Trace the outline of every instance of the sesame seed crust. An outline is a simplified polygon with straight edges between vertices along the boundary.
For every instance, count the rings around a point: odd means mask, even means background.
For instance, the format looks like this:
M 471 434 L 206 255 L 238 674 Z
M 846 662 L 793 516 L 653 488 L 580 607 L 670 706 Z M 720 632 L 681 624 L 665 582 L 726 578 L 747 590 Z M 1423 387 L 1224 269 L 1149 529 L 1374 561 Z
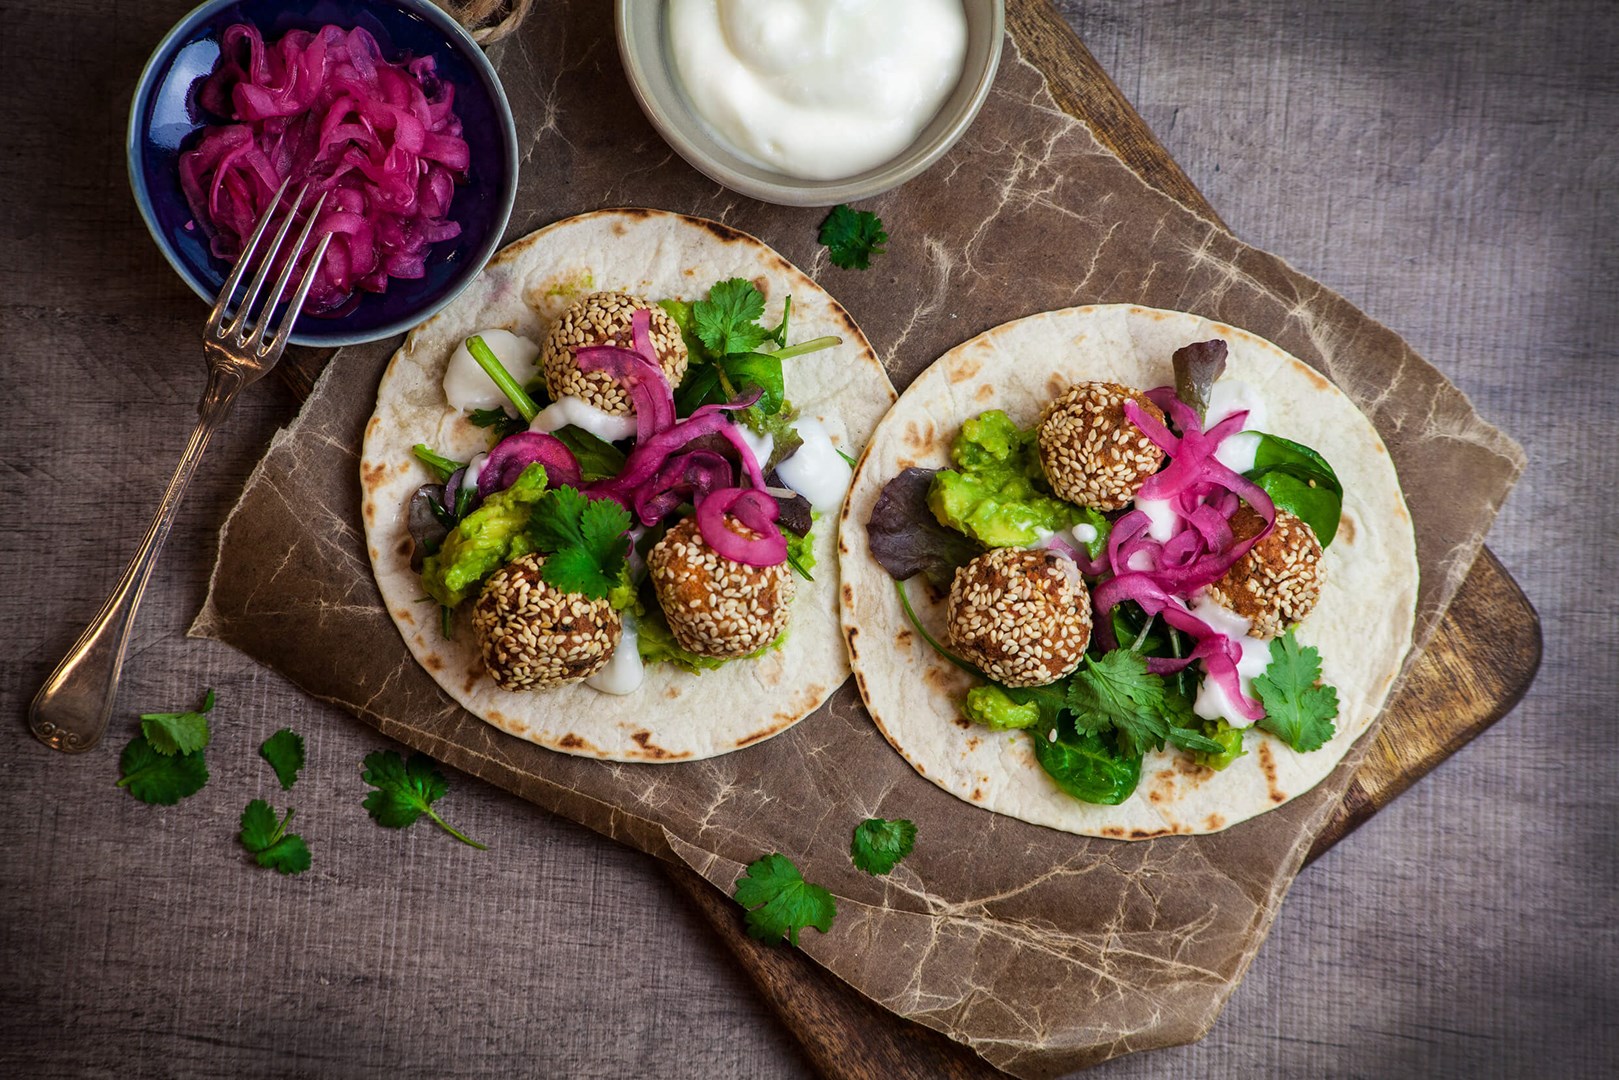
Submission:
M 607 601 L 558 590 L 539 577 L 545 556 L 529 553 L 497 571 L 485 585 L 473 609 L 472 622 L 486 668 L 497 685 L 512 692 L 546 689 L 588 678 L 606 665 L 620 641 L 622 630 L 621 616 Z
M 634 410 L 625 388 L 605 372 L 581 372 L 576 361 L 577 348 L 606 345 L 633 349 L 632 319 L 636 311 L 644 309 L 651 311 L 649 334 L 654 352 L 671 387 L 679 386 L 688 366 L 688 353 L 678 326 L 661 307 L 634 296 L 615 292 L 599 292 L 586 295 L 574 302 L 551 327 L 542 346 L 542 367 L 547 388 L 553 399 L 568 395 L 576 396 L 612 415 L 627 415 Z
M 1322 549 L 1312 528 L 1291 512 L 1277 508 L 1276 527 L 1244 555 L 1221 579 L 1207 587 L 1210 598 L 1251 622 L 1250 636 L 1266 640 L 1281 635 L 1289 626 L 1305 619 L 1318 601 L 1325 578 Z M 1240 540 L 1255 536 L 1264 526 L 1263 517 L 1244 504 L 1230 519 L 1234 536 Z
M 964 657 L 1000 683 L 1014 688 L 1049 684 L 1071 673 L 1082 659 L 1091 635 L 1091 607 L 1089 593 L 1072 561 L 1045 549 L 999 548 L 979 556 L 956 571 L 948 601 L 947 630 L 950 643 Z
M 790 602 L 796 585 L 786 562 L 769 567 L 752 567 L 723 557 L 704 540 L 693 517 L 686 519 L 667 532 L 648 554 L 647 564 L 660 606 L 678 643 L 688 651 L 705 656 L 728 659 L 745 656 L 773 643 L 787 626 Z M 726 526 L 742 537 L 755 538 L 757 534 L 730 518 L 725 519 Z
M 1124 416 L 1123 407 L 1126 400 L 1134 400 L 1144 412 L 1162 422 L 1164 413 L 1141 392 L 1112 382 L 1083 382 L 1072 385 L 1044 410 L 1037 438 L 1042 467 L 1055 494 L 1067 501 L 1105 511 L 1121 508 L 1133 499 L 1143 483 L 1163 465 L 1164 453 Z

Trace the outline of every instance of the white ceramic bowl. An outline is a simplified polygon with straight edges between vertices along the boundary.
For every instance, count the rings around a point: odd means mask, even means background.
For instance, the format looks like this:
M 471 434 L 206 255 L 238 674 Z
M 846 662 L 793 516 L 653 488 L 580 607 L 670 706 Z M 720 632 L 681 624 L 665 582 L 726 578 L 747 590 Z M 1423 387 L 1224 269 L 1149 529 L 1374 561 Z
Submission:
M 868 198 L 903 184 L 935 163 L 966 130 L 986 99 L 998 67 L 1004 29 L 1004 0 L 963 0 L 969 28 L 963 76 L 938 113 L 909 148 L 885 164 L 848 178 L 833 180 L 802 180 L 765 169 L 742 158 L 695 116 L 670 62 L 664 0 L 616 0 L 615 17 L 619 52 L 632 89 L 644 113 L 671 147 L 695 168 L 731 190 L 777 205 L 826 206 Z

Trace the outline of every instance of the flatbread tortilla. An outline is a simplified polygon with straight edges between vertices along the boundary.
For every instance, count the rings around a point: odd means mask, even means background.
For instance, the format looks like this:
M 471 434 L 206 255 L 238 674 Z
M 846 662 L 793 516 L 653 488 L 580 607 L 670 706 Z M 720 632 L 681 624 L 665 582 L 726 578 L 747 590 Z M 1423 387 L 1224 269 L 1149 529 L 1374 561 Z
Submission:
M 1399 674 L 1412 640 L 1418 572 L 1412 524 L 1388 453 L 1371 424 L 1338 389 L 1312 368 L 1258 336 L 1190 314 L 1121 304 L 1052 311 L 1004 324 L 962 344 L 935 362 L 910 386 L 878 428 L 862 458 L 840 528 L 843 624 L 859 688 L 874 719 L 892 745 L 924 776 L 965 801 L 1030 822 L 1078 834 L 1126 839 L 1214 832 L 1281 805 L 1319 783 L 1374 721 Z M 1183 345 L 1218 337 L 1229 344 L 1227 377 L 1241 380 L 1257 390 L 1269 409 L 1265 430 L 1315 447 L 1333 465 L 1345 488 L 1341 530 L 1325 554 L 1326 584 L 1316 609 L 1297 631 L 1299 642 L 1320 648 L 1324 680 L 1336 686 L 1341 708 L 1335 737 L 1317 751 L 1300 754 L 1262 731 L 1248 735 L 1245 755 L 1219 773 L 1175 751 L 1148 754 L 1137 791 L 1118 807 L 1082 803 L 1061 792 L 1038 765 L 1026 732 L 996 733 L 960 718 L 959 704 L 973 680 L 940 657 L 909 627 L 890 577 L 869 553 L 865 525 L 883 485 L 907 467 L 949 467 L 949 448 L 963 421 L 991 409 L 1003 409 L 1022 427 L 1037 422 L 1044 406 L 1073 381 L 1108 380 L 1143 389 L 1173 384 L 1172 353 Z M 944 641 L 945 608 L 921 582 L 911 582 L 910 594 L 924 627 Z
M 822 419 L 836 445 L 853 455 L 864 443 L 896 395 L 872 347 L 842 307 L 816 283 L 759 240 L 715 222 L 652 210 L 609 210 L 574 217 L 540 230 L 506 247 L 449 307 L 409 335 L 379 384 L 376 410 L 366 429 L 361 464 L 364 522 L 370 559 L 386 607 L 413 655 L 448 694 L 468 710 L 506 732 L 561 752 L 620 761 L 670 762 L 705 758 L 739 749 L 778 734 L 816 709 L 850 671 L 838 622 L 835 522 L 825 518 L 815 527 L 816 580 L 799 581 L 786 643 L 778 650 L 695 676 L 665 664 L 649 665 L 644 685 L 632 696 L 611 696 L 578 684 L 529 693 L 504 692 L 486 675 L 464 604 L 451 640 L 441 636 L 436 606 L 423 602 L 419 576 L 411 569 L 406 507 L 412 492 L 432 478 L 411 452 L 420 441 L 462 461 L 488 447 L 488 433 L 470 424 L 445 401 L 441 381 L 450 356 L 462 339 L 484 329 L 504 328 L 540 343 L 550 324 L 581 294 L 614 289 L 648 298 L 698 300 L 717 281 L 739 276 L 753 281 L 767 297 L 766 326 L 779 320 L 785 296 L 792 295 L 791 340 L 836 334 L 843 345 L 787 361 L 787 395 L 803 416 Z

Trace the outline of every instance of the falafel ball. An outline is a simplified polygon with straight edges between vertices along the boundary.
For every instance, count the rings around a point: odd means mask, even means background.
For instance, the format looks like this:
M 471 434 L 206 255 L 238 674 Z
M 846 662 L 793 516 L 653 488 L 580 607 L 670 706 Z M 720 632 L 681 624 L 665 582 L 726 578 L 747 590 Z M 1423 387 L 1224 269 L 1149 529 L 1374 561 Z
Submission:
M 632 321 L 636 310 L 650 310 L 649 337 L 658 362 L 671 388 L 680 385 L 688 366 L 688 353 L 678 325 L 661 307 L 634 296 L 615 292 L 599 292 L 586 295 L 574 302 L 551 327 L 543 343 L 541 363 L 548 392 L 554 400 L 566 395 L 576 396 L 612 415 L 629 415 L 634 407 L 625 388 L 607 372 L 584 372 L 579 368 L 575 354 L 578 348 L 607 345 L 633 350 Z
M 1275 526 L 1271 533 L 1252 547 L 1223 577 L 1208 587 L 1210 598 L 1251 622 L 1250 636 L 1266 640 L 1281 635 L 1291 625 L 1306 619 L 1319 599 L 1325 576 L 1322 561 L 1323 550 L 1311 526 L 1289 511 L 1277 507 Z M 1264 518 L 1244 503 L 1230 519 L 1234 537 L 1242 541 L 1257 535 L 1264 528 Z
M 1090 595 L 1074 562 L 1048 549 L 998 548 L 979 556 L 957 570 L 947 604 L 948 638 L 954 649 L 992 678 L 1010 688 L 1047 685 L 1073 672 L 1083 657 L 1092 632 Z
M 753 567 L 723 557 L 704 540 L 694 518 L 688 518 L 671 529 L 650 551 L 646 561 L 659 604 L 678 643 L 693 654 L 725 659 L 743 657 L 773 643 L 786 627 L 795 585 L 786 562 L 768 567 Z M 728 516 L 724 524 L 740 536 L 751 539 L 759 535 Z
M 1113 382 L 1083 382 L 1072 385 L 1045 409 L 1037 436 L 1041 464 L 1054 493 L 1065 500 L 1102 511 L 1121 509 L 1136 495 L 1143 483 L 1163 465 L 1165 453 L 1126 417 L 1123 410 L 1126 400 L 1134 400 L 1146 414 L 1162 422 L 1165 414 L 1140 391 Z
M 622 618 L 607 600 L 557 590 L 541 578 L 544 555 L 528 554 L 499 569 L 485 585 L 473 609 L 472 622 L 486 668 L 497 685 L 509 691 L 541 690 L 586 679 L 604 668 L 621 639 Z

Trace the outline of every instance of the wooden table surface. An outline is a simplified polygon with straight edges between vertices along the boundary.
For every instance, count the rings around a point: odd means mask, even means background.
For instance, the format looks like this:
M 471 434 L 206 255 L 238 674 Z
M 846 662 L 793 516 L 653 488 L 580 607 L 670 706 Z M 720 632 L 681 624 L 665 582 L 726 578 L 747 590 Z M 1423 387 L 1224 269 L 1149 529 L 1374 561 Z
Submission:
M 134 11 L 69 0 L 47 9 L 0 3 L 0 55 L 17 88 L 0 155 L 7 243 L 0 257 L 0 397 L 14 405 L 0 431 L 0 460 L 19 509 L 0 546 L 11 572 L 1 611 L 12 630 L 0 697 L 13 725 L 0 760 L 0 805 L 12 834 L 0 850 L 0 1068 L 5 1075 L 471 1075 L 515 1071 L 549 1075 L 796 1076 L 809 1065 L 692 908 L 645 860 L 471 780 L 456 783 L 444 809 L 493 848 L 481 855 L 422 830 L 384 834 L 359 809 L 358 760 L 381 739 L 224 648 L 182 637 L 202 594 L 217 528 L 256 457 L 295 404 L 277 384 L 260 384 L 211 451 L 147 598 L 109 748 L 75 761 L 38 749 L 20 723 L 25 701 L 101 600 L 142 530 L 184 437 L 201 379 L 195 340 L 204 310 L 160 261 L 129 201 L 120 154 L 125 102 L 145 54 L 187 3 L 151 0 Z M 1541 610 L 1549 643 L 1540 680 L 1515 712 L 1303 873 L 1246 981 L 1202 1044 L 1109 1063 L 1097 1076 L 1604 1074 L 1619 1064 L 1614 795 L 1599 741 L 1617 718 L 1613 536 L 1619 360 L 1604 317 L 1619 300 L 1614 189 L 1619 173 L 1618 17 L 1605 1 L 1397 6 L 1351 0 L 1322 9 L 1282 3 L 1106 5 L 1094 1 L 1062 11 L 1236 233 L 1290 259 L 1402 332 L 1529 450 L 1532 465 L 1489 542 Z M 207 684 L 221 691 L 210 788 L 174 809 L 146 809 L 110 787 L 135 711 L 183 706 Z M 243 802 L 272 792 L 252 748 L 286 723 L 309 739 L 312 765 L 293 796 L 316 869 L 293 883 L 245 865 L 231 837 Z

